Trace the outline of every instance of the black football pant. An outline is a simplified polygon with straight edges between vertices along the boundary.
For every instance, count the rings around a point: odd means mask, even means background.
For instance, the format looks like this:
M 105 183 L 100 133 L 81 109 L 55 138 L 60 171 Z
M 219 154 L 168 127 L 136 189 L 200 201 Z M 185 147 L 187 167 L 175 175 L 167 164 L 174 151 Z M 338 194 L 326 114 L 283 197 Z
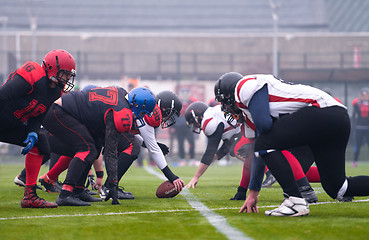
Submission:
M 287 160 L 279 151 L 307 145 L 312 151 L 320 176 L 322 186 L 329 196 L 335 199 L 338 193 L 346 179 L 345 166 L 345 152 L 350 133 L 351 124 L 347 110 L 341 107 L 335 106 L 326 108 L 310 107 L 305 107 L 287 116 L 281 118 L 274 122 L 271 131 L 260 135 L 255 142 L 255 151 L 259 153 L 273 174 L 281 185 L 285 193 L 294 196 L 299 195 L 290 165 Z M 348 178 L 348 187 L 344 196 L 364 196 L 369 195 L 369 176 Z
M 64 184 L 75 186 L 84 186 L 89 170 L 94 162 L 98 157 L 101 150 L 101 146 L 96 146 L 96 142 L 89 132 L 87 128 L 76 119 L 63 110 L 60 106 L 53 104 L 47 114 L 42 125 L 49 131 L 50 134 L 48 139 L 51 147 L 51 151 L 60 155 L 73 157 L 69 165 L 68 171 L 65 179 Z

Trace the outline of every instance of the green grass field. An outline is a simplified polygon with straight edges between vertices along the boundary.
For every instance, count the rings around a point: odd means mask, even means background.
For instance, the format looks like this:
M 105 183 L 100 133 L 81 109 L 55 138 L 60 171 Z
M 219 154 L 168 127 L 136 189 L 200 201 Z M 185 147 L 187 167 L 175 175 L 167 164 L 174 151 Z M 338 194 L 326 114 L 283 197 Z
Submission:
M 355 202 L 355 201 L 369 199 L 368 197 L 356 197 L 354 202 L 348 203 L 339 203 L 329 198 L 320 185 L 314 182 L 313 186 L 317 192 L 320 204 L 310 205 L 310 215 L 306 217 L 294 218 L 288 218 L 268 217 L 263 214 L 264 210 L 279 205 L 283 198 L 281 188 L 276 184 L 271 188 L 262 190 L 259 200 L 259 214 L 239 214 L 238 211 L 244 201 L 232 201 L 228 199 L 235 194 L 240 179 L 242 166 L 238 162 L 229 167 L 211 166 L 199 182 L 197 188 L 188 190 L 187 194 L 179 195 L 171 199 L 158 199 L 155 195 L 156 188 L 163 181 L 156 176 L 148 173 L 144 168 L 132 167 L 123 179 L 125 189 L 132 192 L 135 196 L 134 200 L 120 200 L 120 206 L 112 206 L 111 201 L 98 203 L 93 203 L 91 207 L 60 207 L 56 209 L 22 209 L 19 204 L 23 194 L 23 188 L 14 185 L 13 180 L 24 165 L 0 165 L 0 239 L 103 239 L 107 240 L 116 239 L 221 239 L 324 239 L 367 239 L 369 235 L 369 202 Z M 226 231 L 226 235 L 209 223 L 208 219 L 203 216 L 209 213 L 216 214 L 215 225 L 225 226 L 218 217 L 224 217 L 228 225 L 234 230 L 240 233 L 242 237 L 232 235 L 232 231 Z M 177 167 L 172 170 L 187 183 L 195 172 L 196 167 Z M 347 176 L 369 174 L 369 164 L 361 163 L 358 168 L 353 169 L 347 164 Z M 209 210 L 200 212 L 192 207 L 189 202 L 194 199 L 205 205 Z M 39 196 L 54 202 L 58 194 L 53 194 L 42 191 L 38 191 Z M 49 167 L 44 166 L 41 170 L 41 174 L 45 173 Z

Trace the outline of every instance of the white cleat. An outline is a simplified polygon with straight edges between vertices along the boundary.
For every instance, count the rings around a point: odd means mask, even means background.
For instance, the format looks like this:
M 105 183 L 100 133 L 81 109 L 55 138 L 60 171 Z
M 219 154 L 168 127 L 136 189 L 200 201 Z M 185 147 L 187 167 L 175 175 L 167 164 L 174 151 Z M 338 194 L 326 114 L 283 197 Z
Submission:
M 265 211 L 265 215 L 271 216 L 275 216 L 284 217 L 284 216 L 288 217 L 305 216 L 309 214 L 309 206 L 307 202 L 304 198 L 292 197 L 287 197 L 279 207 L 275 209 Z

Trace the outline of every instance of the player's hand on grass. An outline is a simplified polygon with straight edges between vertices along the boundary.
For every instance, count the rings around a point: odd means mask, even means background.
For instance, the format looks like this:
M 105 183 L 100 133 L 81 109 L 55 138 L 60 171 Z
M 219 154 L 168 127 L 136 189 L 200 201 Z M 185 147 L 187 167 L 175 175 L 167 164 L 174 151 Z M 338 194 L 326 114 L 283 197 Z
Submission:
M 196 188 L 197 182 L 198 182 L 198 178 L 194 177 L 193 177 L 189 183 L 184 187 L 187 188 Z
M 251 190 L 250 188 L 249 193 L 249 195 L 246 199 L 243 205 L 239 211 L 239 213 L 245 212 L 248 213 L 254 212 L 252 213 L 257 213 L 259 212 L 257 207 L 258 197 L 259 191 Z

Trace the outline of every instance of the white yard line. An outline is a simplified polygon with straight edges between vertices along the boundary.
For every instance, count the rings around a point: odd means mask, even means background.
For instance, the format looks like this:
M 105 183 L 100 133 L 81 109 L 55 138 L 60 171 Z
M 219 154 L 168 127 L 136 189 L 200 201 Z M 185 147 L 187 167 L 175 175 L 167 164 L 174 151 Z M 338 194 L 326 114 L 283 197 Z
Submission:
M 215 213 L 200 201 L 187 189 L 183 189 L 181 193 L 180 193 L 188 202 L 195 210 L 199 211 L 201 215 L 205 217 L 209 222 L 212 225 L 216 228 L 216 230 L 224 234 L 228 239 L 235 240 L 242 239 L 249 240 L 253 239 L 247 236 L 242 232 L 235 228 L 229 225 L 225 217 Z M 145 170 L 149 173 L 158 177 L 163 180 L 167 180 L 162 174 L 150 167 L 145 167 Z

